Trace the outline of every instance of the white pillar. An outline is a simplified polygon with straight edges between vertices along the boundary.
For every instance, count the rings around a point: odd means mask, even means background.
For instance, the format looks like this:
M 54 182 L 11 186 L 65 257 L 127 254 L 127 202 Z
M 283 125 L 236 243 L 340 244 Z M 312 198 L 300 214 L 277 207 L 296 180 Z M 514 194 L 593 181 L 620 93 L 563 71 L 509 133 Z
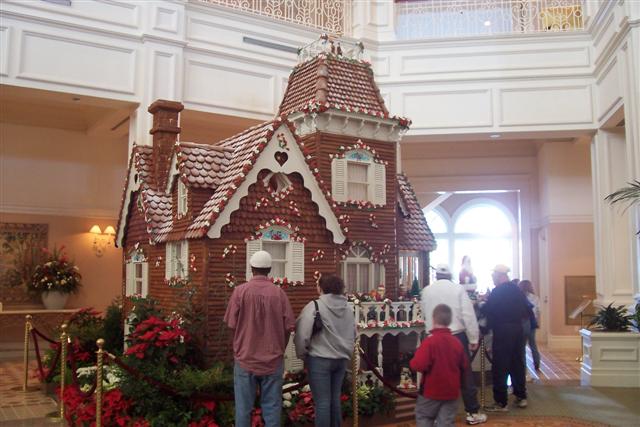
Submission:
M 634 296 L 638 291 L 638 281 L 637 239 L 636 233 L 638 224 L 633 217 L 638 215 L 638 207 L 634 211 L 612 206 L 604 200 L 606 196 L 624 186 L 633 179 L 629 171 L 629 155 L 633 148 L 626 140 L 625 133 L 621 130 L 599 130 L 593 139 L 591 147 L 592 157 L 592 174 L 594 193 L 594 225 L 595 229 L 596 289 L 598 301 L 604 305 L 613 302 L 617 304 L 631 304 Z
M 383 375 L 383 335 L 384 334 L 380 333 L 377 336 L 377 344 L 378 342 L 377 350 L 378 354 L 377 355 L 378 366 L 380 375 Z

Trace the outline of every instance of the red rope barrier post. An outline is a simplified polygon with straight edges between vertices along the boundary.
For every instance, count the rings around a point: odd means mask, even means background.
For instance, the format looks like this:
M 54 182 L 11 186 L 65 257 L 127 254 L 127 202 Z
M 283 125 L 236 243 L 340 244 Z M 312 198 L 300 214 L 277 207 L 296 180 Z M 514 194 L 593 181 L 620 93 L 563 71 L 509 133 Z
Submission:
M 359 427 L 359 405 L 357 393 L 358 384 L 357 380 L 359 369 L 359 361 L 360 341 L 360 337 L 357 333 L 352 359 L 352 405 L 353 427 Z
M 484 410 L 485 406 L 485 387 L 486 383 L 485 372 L 485 361 L 486 353 L 485 342 L 484 337 L 481 337 L 480 342 L 480 358 L 481 356 L 480 364 L 481 382 L 480 401 L 481 409 Z
M 96 352 L 97 356 L 96 375 L 96 398 L 95 396 L 96 404 L 96 427 L 102 427 L 102 406 L 103 384 L 103 372 L 104 352 L 103 348 L 105 343 L 104 339 L 100 338 L 96 342 L 98 349 Z
M 61 325 L 62 332 L 60 336 L 60 387 L 59 410 L 46 416 L 53 422 L 65 423 L 65 408 L 63 398 L 64 392 L 66 371 L 68 335 L 67 330 L 68 326 L 66 322 Z
M 24 347 L 24 353 L 23 358 L 24 368 L 23 391 L 28 391 L 28 375 L 29 353 L 29 337 L 32 326 L 31 324 L 32 316 L 27 314 L 25 317 L 25 324 Z

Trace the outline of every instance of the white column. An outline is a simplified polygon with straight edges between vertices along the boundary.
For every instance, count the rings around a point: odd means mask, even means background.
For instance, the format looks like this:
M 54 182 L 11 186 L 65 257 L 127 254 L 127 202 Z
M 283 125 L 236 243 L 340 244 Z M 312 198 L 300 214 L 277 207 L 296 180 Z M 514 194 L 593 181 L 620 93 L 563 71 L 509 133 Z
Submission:
M 625 210 L 620 206 L 612 206 L 605 201 L 605 197 L 625 185 L 632 178 L 628 171 L 628 157 L 630 148 L 623 131 L 616 131 L 599 130 L 593 139 L 591 147 L 592 159 L 592 174 L 594 193 L 594 213 L 596 273 L 596 289 L 598 301 L 604 305 L 613 302 L 617 304 L 630 304 L 638 291 L 637 276 L 638 272 L 636 225 L 631 210 Z
M 361 39 L 375 41 L 386 41 L 395 40 L 395 2 L 392 0 L 369 0 L 365 1 L 359 0 L 353 0 L 352 29 L 352 36 L 357 39 Z

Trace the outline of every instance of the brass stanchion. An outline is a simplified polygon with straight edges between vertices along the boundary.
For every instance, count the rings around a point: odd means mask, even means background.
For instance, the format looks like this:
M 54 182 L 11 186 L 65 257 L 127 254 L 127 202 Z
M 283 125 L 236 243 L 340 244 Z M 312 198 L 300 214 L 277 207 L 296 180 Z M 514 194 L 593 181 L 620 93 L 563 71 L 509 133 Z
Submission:
M 29 355 L 29 348 L 30 336 L 32 328 L 32 315 L 26 315 L 25 318 L 24 346 L 23 349 L 23 363 L 24 371 L 23 382 L 22 386 L 17 386 L 11 389 L 15 391 L 20 390 L 24 392 L 36 391 L 39 387 L 28 386 Z
M 102 421 L 101 423 L 102 413 L 102 405 L 103 383 L 103 362 L 104 352 L 103 347 L 105 342 L 104 339 L 98 339 L 96 342 L 98 349 L 96 353 L 97 354 L 96 379 L 96 398 L 95 396 L 96 404 L 96 427 L 102 427 Z
M 359 406 L 357 393 L 358 383 L 357 379 L 359 370 L 359 359 L 360 341 L 360 337 L 357 333 L 356 337 L 352 359 L 352 403 L 353 423 L 353 427 L 359 427 Z
M 60 387 L 59 410 L 46 415 L 53 422 L 65 423 L 65 408 L 63 399 L 65 384 L 68 337 L 67 330 L 68 326 L 66 322 L 61 325 L 62 332 L 60 336 Z
M 485 369 L 485 365 L 486 351 L 484 337 L 480 341 L 480 358 L 481 356 L 480 362 L 481 382 L 480 403 L 483 411 L 485 407 L 485 388 L 486 382 Z

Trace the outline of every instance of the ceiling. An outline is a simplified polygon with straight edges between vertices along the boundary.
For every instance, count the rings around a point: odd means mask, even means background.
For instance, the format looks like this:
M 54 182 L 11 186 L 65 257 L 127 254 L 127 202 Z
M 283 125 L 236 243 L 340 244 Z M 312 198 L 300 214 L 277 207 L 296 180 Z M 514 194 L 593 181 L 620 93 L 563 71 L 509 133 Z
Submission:
M 80 95 L 4 85 L 0 85 L 0 122 L 31 126 L 46 127 L 85 132 L 93 132 L 100 131 L 124 133 L 128 132 L 127 120 L 132 110 L 136 107 L 136 103 Z

